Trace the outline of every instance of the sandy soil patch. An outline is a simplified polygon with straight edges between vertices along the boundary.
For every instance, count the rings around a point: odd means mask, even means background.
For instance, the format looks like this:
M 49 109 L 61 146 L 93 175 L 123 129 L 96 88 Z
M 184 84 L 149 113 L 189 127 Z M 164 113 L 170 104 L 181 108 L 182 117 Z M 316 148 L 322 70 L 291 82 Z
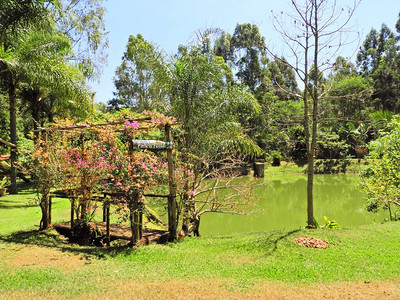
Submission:
M 79 254 L 79 255 L 63 252 L 57 249 L 42 247 L 31 245 L 15 245 L 1 251 L 0 252 L 0 259 L 9 266 L 13 268 L 13 269 L 18 268 L 31 267 L 35 268 L 52 267 L 59 267 L 66 271 L 73 271 L 85 265 L 86 261 L 83 255 Z
M 236 286 L 235 282 L 228 280 L 209 280 L 200 279 L 198 280 L 179 280 L 155 282 L 145 282 L 129 281 L 110 283 L 111 293 L 107 294 L 104 298 L 111 299 L 124 299 L 129 298 L 129 295 L 135 295 L 134 299 L 400 299 L 400 280 L 393 281 L 369 282 L 354 282 L 323 284 L 303 285 L 290 285 L 282 283 L 265 283 L 246 288 Z M 99 297 L 90 296 L 88 299 L 94 299 Z

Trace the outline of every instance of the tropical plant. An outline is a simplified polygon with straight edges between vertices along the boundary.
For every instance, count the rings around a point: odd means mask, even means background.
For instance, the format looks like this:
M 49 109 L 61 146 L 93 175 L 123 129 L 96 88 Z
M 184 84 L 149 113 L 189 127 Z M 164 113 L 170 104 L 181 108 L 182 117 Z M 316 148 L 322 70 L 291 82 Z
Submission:
M 364 169 L 362 173 L 362 187 L 367 193 L 367 210 L 375 212 L 381 207 L 388 210 L 390 220 L 397 219 L 397 214 L 393 207 L 400 207 L 399 195 L 400 197 L 400 120 L 399 116 L 395 116 L 387 129 L 382 131 L 379 138 L 369 143 L 369 154 L 368 159 L 369 163 Z
M 2 180 L 0 182 L 0 189 L 3 188 L 4 188 L 8 181 L 7 182 L 7 177 L 5 176 L 3 176 Z
M 324 225 L 321 226 L 322 229 L 335 229 L 340 228 L 340 225 L 334 220 L 329 220 L 327 216 L 324 216 Z

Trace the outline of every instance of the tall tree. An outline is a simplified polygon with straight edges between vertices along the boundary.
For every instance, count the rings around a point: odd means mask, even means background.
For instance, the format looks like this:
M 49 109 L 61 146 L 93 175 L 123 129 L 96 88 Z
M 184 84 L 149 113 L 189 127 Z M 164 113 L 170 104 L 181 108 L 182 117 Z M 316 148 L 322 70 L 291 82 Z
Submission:
M 11 35 L 17 34 L 20 28 L 31 24 L 36 22 L 40 20 L 43 15 L 46 14 L 46 9 L 49 4 L 54 4 L 55 0 L 10 0 L 3 0 L 0 4 L 0 40 L 3 45 Z
M 304 85 L 304 89 L 302 97 L 304 105 L 304 122 L 305 136 L 307 148 L 307 159 L 308 163 L 307 176 L 307 223 L 309 228 L 315 228 L 314 211 L 313 180 L 314 182 L 314 165 L 315 151 L 317 143 L 317 130 L 319 119 L 320 109 L 319 104 L 321 98 L 325 96 L 326 92 L 324 86 L 320 84 L 320 73 L 332 68 L 334 55 L 344 43 L 343 33 L 357 6 L 360 1 L 354 1 L 352 6 L 345 9 L 340 8 L 335 1 L 313 0 L 291 0 L 292 12 L 284 14 L 288 19 L 288 23 L 284 23 L 282 18 L 275 15 L 273 16 L 275 29 L 280 32 L 293 57 L 293 62 L 286 62 L 294 71 Z M 286 24 L 294 24 L 293 30 L 284 26 Z
M 139 33 L 136 37 L 132 35 L 130 36 L 123 56 L 121 65 L 115 71 L 114 83 L 116 90 L 114 93 L 114 98 L 108 102 L 108 105 L 114 109 L 118 109 L 122 107 L 130 107 L 140 112 L 145 110 L 163 107 L 163 91 L 156 77 L 163 61 L 162 53 L 152 44 L 144 39 Z
M 246 84 L 253 93 L 254 93 L 261 84 L 262 70 L 266 62 L 266 49 L 264 37 L 260 35 L 258 27 L 253 24 L 246 23 L 237 25 L 231 39 L 231 45 L 232 57 L 234 65 L 234 69 L 237 68 L 236 76 L 240 83 Z
M 10 67 L 14 68 L 17 64 L 17 60 L 16 56 L 12 54 L 12 43 L 23 33 L 25 29 L 33 24 L 39 25 L 41 20 L 46 16 L 46 5 L 55 1 L 26 0 L 22 1 L 7 0 L 1 2 L 0 7 L 0 74 L 4 91 L 8 94 L 9 104 L 10 124 L 10 142 L 15 145 L 17 144 L 17 130 L 16 117 L 17 105 L 16 92 L 18 79 Z M 11 148 L 11 182 L 10 193 L 16 193 L 16 165 L 17 155 L 16 148 Z
M 103 4 L 104 0 L 57 0 L 54 7 L 51 11 L 54 19 L 57 25 L 58 30 L 69 38 L 74 51 L 70 58 L 71 62 L 78 66 L 82 71 L 86 78 L 95 78 L 100 74 L 102 65 L 107 61 L 108 34 L 105 27 L 104 20 L 105 9 Z
M 362 75 L 373 82 L 374 90 L 372 97 L 375 108 L 385 110 L 396 112 L 400 112 L 400 75 L 399 71 L 400 65 L 400 48 L 398 43 L 399 37 L 396 36 L 389 27 L 383 24 L 379 32 L 374 29 L 371 30 L 360 49 L 357 56 L 357 63 Z
M 269 62 L 267 67 L 268 73 L 267 77 L 270 79 L 276 93 L 280 100 L 297 99 L 297 95 L 301 92 L 300 91 L 297 84 L 295 73 L 288 65 L 287 60 L 283 57 L 279 58 Z

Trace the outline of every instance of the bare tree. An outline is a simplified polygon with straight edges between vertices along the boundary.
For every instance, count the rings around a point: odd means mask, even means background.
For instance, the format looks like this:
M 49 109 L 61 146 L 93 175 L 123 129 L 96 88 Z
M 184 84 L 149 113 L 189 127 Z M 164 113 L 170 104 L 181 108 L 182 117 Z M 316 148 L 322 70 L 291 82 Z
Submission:
M 256 187 L 262 184 L 251 178 L 239 178 L 243 173 L 242 159 L 230 157 L 226 154 L 224 159 L 214 160 L 208 160 L 203 157 L 199 158 L 192 155 L 181 155 L 182 163 L 177 165 L 177 173 L 176 175 L 178 200 L 178 218 L 182 216 L 182 230 L 186 236 L 192 233 L 196 236 L 200 236 L 199 228 L 201 216 L 206 213 L 217 213 L 241 215 L 248 215 L 257 212 L 255 205 L 258 200 L 251 191 Z
M 304 125 L 307 150 L 308 165 L 307 196 L 307 222 L 309 228 L 315 228 L 313 200 L 314 160 L 317 138 L 317 128 L 321 111 L 319 105 L 320 101 L 327 93 L 330 88 L 324 87 L 322 75 L 333 68 L 336 57 L 342 47 L 353 42 L 351 32 L 348 26 L 353 15 L 361 0 L 346 1 L 352 5 L 344 7 L 339 6 L 337 0 L 291 0 L 292 11 L 287 13 L 272 14 L 273 25 L 276 31 L 280 33 L 290 54 L 289 61 L 281 60 L 281 61 L 291 67 L 305 87 L 302 95 L 293 95 L 302 98 L 304 105 Z M 281 56 L 273 55 L 279 61 Z

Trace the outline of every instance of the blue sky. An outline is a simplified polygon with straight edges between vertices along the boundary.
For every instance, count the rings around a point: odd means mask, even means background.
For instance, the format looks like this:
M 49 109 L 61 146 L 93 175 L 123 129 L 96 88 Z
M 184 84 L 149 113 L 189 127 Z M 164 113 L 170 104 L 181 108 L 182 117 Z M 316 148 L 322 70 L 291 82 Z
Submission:
M 187 44 L 196 30 L 209 27 L 218 27 L 232 34 L 237 23 L 249 23 L 256 24 L 265 38 L 268 46 L 278 49 L 282 47 L 283 42 L 278 34 L 274 31 L 270 20 L 271 10 L 278 12 L 288 10 L 288 0 L 154 0 L 109 0 L 105 2 L 107 12 L 105 17 L 107 30 L 109 34 L 108 63 L 103 69 L 103 73 L 98 81 L 90 84 L 96 93 L 95 102 L 106 102 L 112 98 L 114 89 L 113 81 L 114 71 L 120 63 L 129 35 L 142 34 L 145 39 L 158 45 L 169 54 L 174 54 L 179 44 Z M 366 34 L 373 28 L 379 29 L 383 23 L 387 24 L 390 28 L 394 28 L 400 9 L 400 0 L 363 0 L 357 10 L 352 20 L 352 26 L 361 32 L 361 40 L 364 40 Z M 340 55 L 345 56 L 351 55 L 357 45 L 346 47 Z M 338 2 L 350 5 L 353 1 L 351 0 L 341 0 Z

